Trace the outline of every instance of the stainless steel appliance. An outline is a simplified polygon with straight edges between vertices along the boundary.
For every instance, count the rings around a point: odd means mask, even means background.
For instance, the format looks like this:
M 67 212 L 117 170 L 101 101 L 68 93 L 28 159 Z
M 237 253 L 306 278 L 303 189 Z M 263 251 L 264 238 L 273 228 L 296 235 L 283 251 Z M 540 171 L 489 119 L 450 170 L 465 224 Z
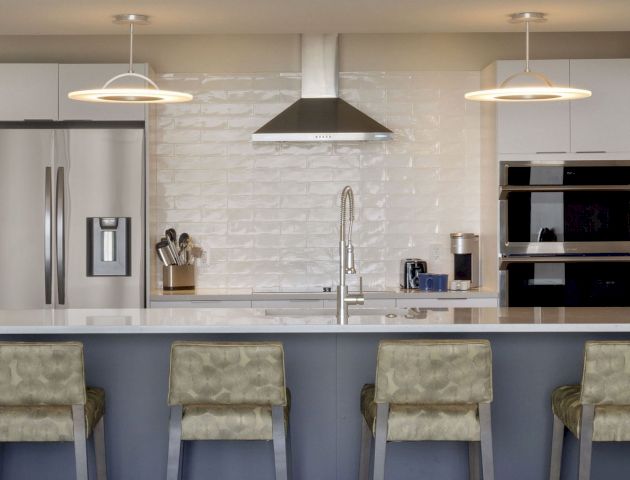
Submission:
M 400 286 L 404 289 L 416 289 L 420 288 L 419 283 L 419 273 L 427 273 L 427 262 L 417 258 L 402 259 L 400 265 Z
M 252 134 L 252 142 L 267 142 L 360 141 L 368 141 L 389 140 L 393 139 L 393 132 L 384 126 L 339 97 L 338 92 L 339 63 L 338 54 L 338 34 L 303 34 L 301 39 L 302 83 L 302 97 Z
M 144 304 L 143 281 L 143 204 L 144 132 L 142 128 L 57 128 L 52 123 L 49 127 L 0 129 L 0 223 L 3 228 L 3 240 L 0 244 L 0 264 L 3 274 L 0 283 L 0 308 L 37 308 L 138 307 Z M 126 251 L 115 253 L 116 246 L 123 248 L 121 243 L 110 243 L 115 237 L 106 231 L 124 226 L 130 230 L 123 233 Z M 97 243 L 87 229 L 96 223 L 103 235 Z M 110 219 L 118 219 L 119 225 L 114 226 Z M 120 264 L 124 252 L 124 266 Z
M 451 252 L 454 257 L 454 281 L 470 281 L 470 288 L 478 288 L 480 283 L 479 262 L 479 236 L 472 233 L 453 233 L 450 235 L 451 243 Z
M 506 162 L 501 163 L 500 202 L 500 305 L 508 306 L 630 306 L 630 161 L 575 161 L 554 163 Z
M 567 254 L 630 253 L 630 161 L 602 162 L 575 161 L 550 164 L 539 164 L 528 162 L 502 162 L 500 184 L 500 250 L 503 255 L 523 254 L 528 255 L 544 254 L 557 255 Z
M 630 255 L 618 255 L 542 256 L 522 256 L 502 257 L 500 264 L 500 305 L 514 307 L 564 306 L 569 307 L 603 307 L 630 306 Z

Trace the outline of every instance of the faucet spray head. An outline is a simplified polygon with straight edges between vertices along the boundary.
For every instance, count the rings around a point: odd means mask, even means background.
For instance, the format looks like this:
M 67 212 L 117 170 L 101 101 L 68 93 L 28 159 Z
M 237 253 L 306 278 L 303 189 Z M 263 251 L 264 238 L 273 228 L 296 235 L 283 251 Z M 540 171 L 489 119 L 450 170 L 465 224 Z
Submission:
M 356 274 L 356 271 L 354 261 L 354 249 L 352 244 L 348 243 L 346 247 L 346 268 L 345 266 L 346 273 L 351 274 Z

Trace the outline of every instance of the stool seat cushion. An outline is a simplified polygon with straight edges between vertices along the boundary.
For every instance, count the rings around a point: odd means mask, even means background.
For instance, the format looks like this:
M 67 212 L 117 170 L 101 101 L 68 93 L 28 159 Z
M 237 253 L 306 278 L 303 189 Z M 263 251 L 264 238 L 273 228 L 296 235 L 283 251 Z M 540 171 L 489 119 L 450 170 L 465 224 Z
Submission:
M 72 410 L 70 405 L 53 406 L 49 405 L 36 405 L 18 406 L 0 406 L 0 442 L 43 442 L 74 441 Z M 86 392 L 85 417 L 86 421 L 86 436 L 89 437 L 94 427 L 103 415 L 105 407 L 105 393 L 103 389 L 87 387 Z
M 478 409 L 476 404 L 420 404 L 416 405 L 404 404 L 390 404 L 387 439 L 389 441 L 480 441 L 480 426 L 478 416 Z M 361 411 L 373 434 L 375 433 L 377 405 L 375 401 L 375 388 L 374 384 L 364 385 L 361 394 Z
M 620 405 L 595 405 L 593 433 L 593 441 L 630 441 L 630 406 Z M 581 385 L 568 385 L 556 388 L 552 393 L 552 408 L 553 412 L 575 436 L 579 439 L 582 408 L 581 399 Z
M 272 440 L 272 405 L 251 405 L 193 404 L 191 405 L 184 405 L 182 415 L 182 440 Z M 290 407 L 290 393 L 287 388 L 287 404 L 284 408 L 285 428 L 287 427 Z

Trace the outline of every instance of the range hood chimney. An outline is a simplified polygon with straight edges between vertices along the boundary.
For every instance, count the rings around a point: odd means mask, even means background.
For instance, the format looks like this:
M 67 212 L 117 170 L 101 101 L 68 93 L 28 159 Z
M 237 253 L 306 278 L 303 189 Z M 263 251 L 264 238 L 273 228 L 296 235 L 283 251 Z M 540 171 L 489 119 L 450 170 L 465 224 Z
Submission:
M 393 136 L 393 132 L 338 97 L 338 34 L 303 34 L 301 38 L 302 48 L 302 93 L 301 98 L 252 134 L 252 142 L 293 142 L 390 140 Z

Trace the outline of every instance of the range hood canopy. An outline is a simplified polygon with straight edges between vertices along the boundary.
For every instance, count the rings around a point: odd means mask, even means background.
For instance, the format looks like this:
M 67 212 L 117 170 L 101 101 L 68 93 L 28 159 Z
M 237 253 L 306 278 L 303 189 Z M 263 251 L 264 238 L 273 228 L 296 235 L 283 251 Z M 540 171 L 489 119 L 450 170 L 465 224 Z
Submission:
M 302 93 L 301 98 L 252 134 L 252 142 L 276 142 L 280 141 L 295 142 L 391 140 L 393 132 L 348 103 L 338 96 L 338 34 L 304 34 L 302 38 Z

